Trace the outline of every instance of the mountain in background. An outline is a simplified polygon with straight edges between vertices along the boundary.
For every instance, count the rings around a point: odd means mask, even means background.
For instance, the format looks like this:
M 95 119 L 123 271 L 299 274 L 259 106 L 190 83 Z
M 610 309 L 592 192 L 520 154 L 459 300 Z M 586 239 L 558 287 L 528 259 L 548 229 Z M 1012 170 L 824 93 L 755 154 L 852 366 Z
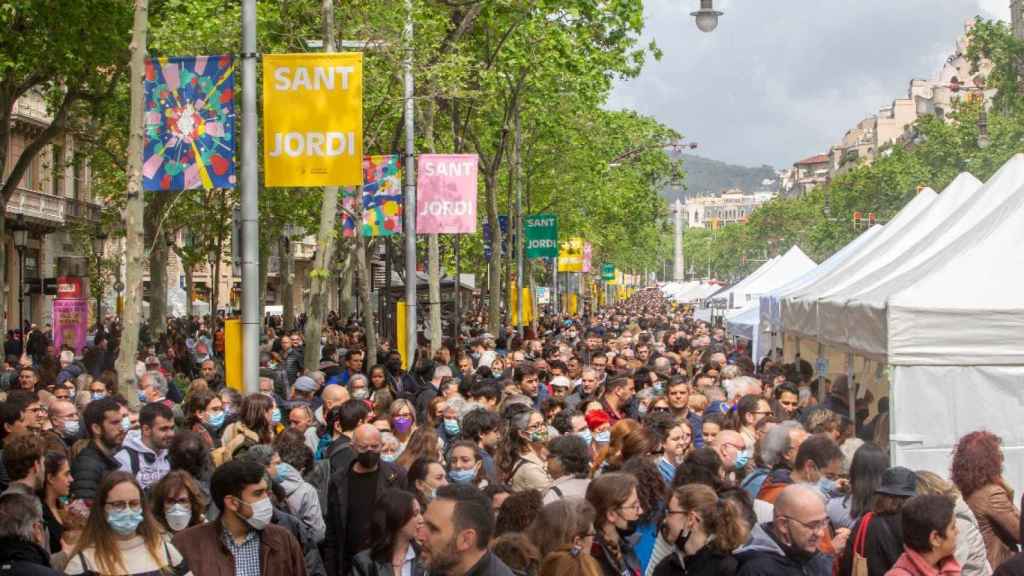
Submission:
M 684 200 L 687 196 L 720 195 L 723 191 L 736 188 L 748 193 L 767 190 L 774 191 L 778 186 L 776 170 L 770 166 L 750 167 L 736 165 L 688 154 L 681 154 L 686 175 L 685 182 L 685 190 L 679 187 L 669 187 L 662 193 L 668 200 L 673 201 L 677 198 Z M 762 184 L 767 180 L 772 180 L 770 184 Z

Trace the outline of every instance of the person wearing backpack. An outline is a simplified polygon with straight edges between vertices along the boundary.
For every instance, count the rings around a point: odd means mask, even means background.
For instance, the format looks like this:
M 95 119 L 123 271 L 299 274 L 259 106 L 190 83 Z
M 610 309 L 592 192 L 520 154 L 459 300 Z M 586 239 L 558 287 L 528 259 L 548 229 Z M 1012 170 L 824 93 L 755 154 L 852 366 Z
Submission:
M 174 412 L 162 402 L 152 402 L 142 407 L 139 414 L 140 429 L 127 431 L 121 450 L 113 456 L 120 466 L 120 470 L 131 473 L 139 483 L 143 490 L 147 491 L 169 472 L 168 448 L 174 436 Z

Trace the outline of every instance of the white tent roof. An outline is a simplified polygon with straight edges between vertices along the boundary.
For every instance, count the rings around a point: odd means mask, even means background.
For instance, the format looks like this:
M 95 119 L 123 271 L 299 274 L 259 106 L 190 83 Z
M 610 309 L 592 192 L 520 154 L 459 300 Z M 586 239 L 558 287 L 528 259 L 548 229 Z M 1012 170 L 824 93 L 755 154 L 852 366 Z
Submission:
M 759 312 L 760 304 L 756 301 L 743 308 L 735 310 L 726 316 L 725 320 L 726 328 L 730 334 L 744 338 L 752 341 L 758 329 L 758 325 L 760 321 Z
M 768 260 L 739 282 L 714 294 L 714 301 L 724 300 L 729 308 L 738 308 L 743 307 L 746 303 L 746 287 L 750 285 L 774 267 L 781 258 L 780 256 L 775 256 Z M 730 303 L 730 296 L 732 300 Z
M 716 284 L 693 283 L 684 290 L 678 292 L 670 297 L 673 301 L 683 303 L 689 303 L 704 299 L 718 291 L 721 287 Z
M 733 308 L 745 307 L 752 302 L 757 302 L 760 296 L 807 274 L 816 267 L 816 263 L 807 256 L 799 247 L 794 245 L 759 276 L 730 289 L 733 295 Z M 724 294 L 725 298 L 729 298 L 729 294 Z
M 968 173 L 961 173 L 901 235 L 880 247 L 845 281 L 844 285 L 821 298 L 818 303 L 819 323 L 821 327 L 819 340 L 827 344 L 843 347 L 865 356 L 881 359 L 885 358 L 886 346 L 883 329 L 885 310 L 882 301 L 874 308 L 860 308 L 853 321 L 847 308 L 848 302 L 867 287 L 874 285 L 882 278 L 900 269 L 918 254 L 940 248 L 941 237 L 955 235 L 970 219 L 971 206 L 987 205 L 988 201 L 980 181 Z
M 1024 155 L 1017 154 L 967 200 L 949 221 L 940 226 L 935 238 L 927 238 L 911 250 L 903 265 L 857 296 L 851 304 L 856 319 L 887 309 L 883 337 L 887 336 L 889 363 L 900 365 L 1024 365 L 1024 347 L 1020 343 L 1024 328 L 1024 292 L 1021 288 L 1024 264 L 1024 182 Z
M 858 236 L 811 271 L 760 297 L 760 315 L 762 328 L 774 329 L 782 327 L 780 303 L 780 298 L 799 291 L 808 286 L 843 263 L 847 259 L 855 255 L 867 242 L 871 238 L 882 229 L 883 225 L 875 225 Z
M 811 284 L 781 299 L 782 318 L 785 331 L 804 337 L 817 338 L 819 334 L 819 328 L 817 306 L 819 298 L 844 285 L 844 280 L 856 272 L 859 267 L 868 263 L 873 253 L 900 236 L 928 207 L 937 196 L 933 190 L 926 188 L 919 193 L 899 211 L 887 225 L 865 242 L 864 247 L 837 267 L 817 279 Z

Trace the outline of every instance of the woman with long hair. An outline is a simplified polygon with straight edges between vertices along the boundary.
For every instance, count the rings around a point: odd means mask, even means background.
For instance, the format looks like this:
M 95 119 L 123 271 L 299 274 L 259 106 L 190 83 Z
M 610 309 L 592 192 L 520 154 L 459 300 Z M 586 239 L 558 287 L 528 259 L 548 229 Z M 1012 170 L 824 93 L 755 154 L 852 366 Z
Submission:
M 604 576 L 617 576 L 640 573 L 640 562 L 629 541 L 636 530 L 637 523 L 644 512 L 637 491 L 637 479 L 629 474 L 614 472 L 601 475 L 594 479 L 588 487 L 586 499 L 595 509 L 595 535 L 592 554 L 598 562 Z
M 975 431 L 961 438 L 954 450 L 951 469 L 951 479 L 960 491 L 977 520 L 986 545 L 988 559 L 993 570 L 1014 555 L 1021 540 L 1020 513 L 1014 503 L 1013 490 L 1008 485 L 1002 475 L 1004 459 L 1001 447 L 1001 438 L 987 431 Z
M 195 479 L 186 471 L 175 469 L 167 473 L 153 488 L 149 496 L 153 517 L 165 532 L 172 534 L 179 532 L 187 528 L 201 524 L 206 521 L 204 515 L 207 505 L 204 495 Z
M 917 478 L 917 494 L 922 495 L 942 495 L 954 502 L 954 517 L 957 528 L 957 538 L 954 556 L 960 566 L 962 576 L 990 576 L 992 571 L 989 565 L 984 539 L 980 531 L 977 520 L 955 485 L 931 471 L 915 471 Z
M 662 476 L 653 458 L 646 456 L 636 456 L 626 461 L 620 470 L 637 478 L 637 491 L 640 504 L 643 510 L 636 523 L 636 533 L 639 537 L 633 539 L 634 550 L 640 561 L 642 570 L 646 573 L 657 539 L 658 520 L 662 509 L 667 498 L 667 490 L 668 484 L 663 481 Z
M 65 505 L 69 495 L 71 483 L 73 479 L 70 473 L 70 467 L 68 457 L 62 452 L 50 451 L 46 453 L 44 461 L 45 473 L 43 496 L 43 518 L 49 532 L 50 544 L 50 552 L 56 552 L 62 549 L 60 544 L 65 517 Z
M 421 507 L 425 510 L 430 501 L 434 499 L 437 489 L 448 484 L 447 475 L 443 466 L 436 458 L 424 457 L 416 460 L 408 467 L 407 482 L 414 490 Z
M 396 464 L 406 469 L 416 460 L 420 458 L 426 457 L 434 459 L 440 459 L 441 455 L 441 441 L 435 429 L 424 427 L 420 427 L 409 437 L 404 448 L 396 461 Z
M 226 417 L 221 399 L 214 393 L 208 390 L 192 390 L 185 406 L 185 428 L 200 435 L 208 449 L 218 448 L 221 442 L 220 433 L 224 427 Z
M 543 493 L 551 486 L 552 481 L 546 467 L 546 445 L 548 437 L 547 426 L 540 412 L 519 404 L 513 404 L 506 411 L 508 429 L 501 437 L 507 440 L 501 447 L 499 464 L 508 482 L 515 491 L 530 490 L 538 490 Z
M 414 495 L 406 491 L 394 489 L 389 489 L 378 497 L 371 526 L 371 547 L 359 553 L 354 557 L 351 572 L 351 576 L 423 576 L 426 572 L 419 560 L 419 548 L 417 537 L 423 523 L 422 510 L 418 501 Z
M 128 472 L 116 471 L 107 474 L 100 485 L 85 528 L 70 556 L 65 572 L 67 576 L 94 574 L 125 576 L 150 576 L 156 574 L 189 574 L 180 553 L 172 545 L 150 513 L 148 504 L 135 477 Z
M 375 412 L 380 415 L 385 415 L 389 414 L 391 405 L 395 398 L 394 392 L 388 385 L 387 373 L 384 366 L 378 364 L 369 369 L 368 376 L 370 395 L 369 399 Z
M 600 566 L 590 553 L 593 545 L 595 510 L 586 500 L 577 498 L 568 498 L 548 504 L 542 508 L 526 531 L 527 535 L 539 551 L 541 560 L 540 575 L 578 574 L 588 576 L 599 576 L 601 572 Z
M 608 462 L 617 458 L 622 446 L 625 437 L 632 432 L 640 428 L 641 424 L 635 420 L 629 419 L 623 419 L 618 421 L 615 425 L 611 427 L 609 436 L 609 443 L 599 448 L 597 455 L 594 460 L 591 473 L 596 474 L 607 466 Z
M 416 410 L 412 403 L 404 399 L 399 399 L 391 402 L 389 417 L 392 433 L 400 440 L 400 449 L 403 453 L 412 435 L 417 429 Z
M 239 408 L 238 420 L 225 428 L 222 437 L 222 447 L 213 452 L 215 465 L 219 466 L 225 462 L 234 458 L 237 453 L 256 444 L 268 444 L 272 442 L 274 435 L 272 417 L 275 402 L 265 394 L 255 393 L 244 397 Z
M 478 451 L 476 444 L 468 440 L 460 440 L 453 443 L 448 452 L 448 478 L 451 483 L 460 483 L 471 484 L 481 489 L 485 488 L 492 480 L 487 475 L 483 467 L 483 462 Z
M 680 574 L 713 574 L 717 576 L 733 576 L 737 570 L 737 563 L 731 552 L 746 542 L 751 528 L 748 524 L 740 507 L 732 500 L 720 498 L 710 487 L 698 483 L 676 488 L 669 499 L 660 533 L 664 539 L 674 544 L 675 550 L 659 561 L 653 572 L 654 576 L 668 576 Z
M 623 437 L 620 448 L 618 452 L 609 456 L 607 471 L 616 471 L 621 469 L 625 462 L 637 456 L 649 456 L 659 451 L 660 443 L 654 432 L 646 428 L 642 427 L 634 430 Z
M 863 514 L 852 527 L 839 563 L 838 572 L 840 576 L 849 576 L 853 574 L 853 558 L 855 546 L 859 553 L 866 559 L 869 576 L 883 576 L 896 562 L 903 551 L 902 510 L 904 503 L 910 498 L 916 495 L 916 477 L 913 472 L 903 467 L 891 467 L 883 473 L 870 511 Z M 861 538 L 861 526 L 866 523 Z
M 850 528 L 866 512 L 871 510 L 875 499 L 875 492 L 880 483 L 882 475 L 888 467 L 888 455 L 874 444 L 863 444 L 855 453 L 850 466 L 849 477 L 850 490 L 848 494 L 830 499 L 826 507 L 830 521 L 835 528 Z

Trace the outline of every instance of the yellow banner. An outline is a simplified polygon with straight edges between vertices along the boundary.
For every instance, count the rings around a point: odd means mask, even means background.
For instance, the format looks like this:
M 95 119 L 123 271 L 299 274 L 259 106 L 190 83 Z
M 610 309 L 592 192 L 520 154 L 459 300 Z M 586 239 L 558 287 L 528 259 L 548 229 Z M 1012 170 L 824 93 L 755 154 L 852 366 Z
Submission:
M 225 342 L 225 359 L 224 363 L 225 373 L 225 381 L 227 386 L 243 394 L 246 392 L 243 380 L 243 365 L 242 332 L 241 321 L 237 319 L 229 319 L 224 322 Z M 254 389 L 258 390 L 256 383 L 252 383 Z M 258 362 L 258 358 L 249 360 Z
M 272 187 L 362 186 L 363 98 L 362 53 L 312 53 L 307 54 L 268 54 L 263 57 L 263 123 L 265 186 Z
M 561 243 L 558 260 L 558 270 L 561 272 L 583 272 L 583 262 L 584 242 L 582 238 L 571 238 Z

